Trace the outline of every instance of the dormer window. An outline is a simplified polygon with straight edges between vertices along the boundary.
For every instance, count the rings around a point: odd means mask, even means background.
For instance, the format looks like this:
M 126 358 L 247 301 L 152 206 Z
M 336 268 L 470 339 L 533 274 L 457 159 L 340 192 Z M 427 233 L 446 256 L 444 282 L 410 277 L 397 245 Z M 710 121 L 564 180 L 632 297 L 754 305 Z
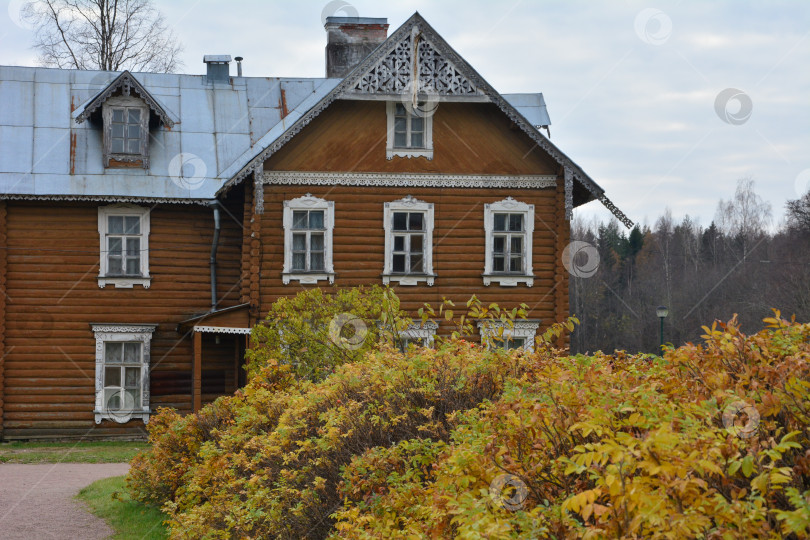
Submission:
M 395 156 L 402 157 L 425 157 L 432 160 L 433 155 L 432 126 L 432 110 L 430 104 L 420 103 L 415 107 L 398 102 L 388 102 L 387 107 L 388 128 L 387 145 L 387 159 L 391 159 Z
M 132 96 L 119 96 L 108 99 L 102 107 L 102 114 L 104 125 L 104 131 L 105 167 L 113 168 L 124 167 L 139 167 L 148 168 L 149 107 L 140 99 Z
M 179 121 L 176 116 L 172 114 L 153 96 L 141 85 L 129 71 L 124 71 L 87 102 L 76 109 L 71 116 L 80 124 L 91 119 L 95 127 L 102 124 L 103 134 L 103 164 L 105 168 L 129 168 L 138 167 L 149 168 L 149 149 L 150 128 L 155 129 L 162 125 L 170 129 Z
M 141 153 L 141 108 L 111 108 L 111 137 L 112 142 L 111 149 L 112 153 L 116 153 L 137 154 Z

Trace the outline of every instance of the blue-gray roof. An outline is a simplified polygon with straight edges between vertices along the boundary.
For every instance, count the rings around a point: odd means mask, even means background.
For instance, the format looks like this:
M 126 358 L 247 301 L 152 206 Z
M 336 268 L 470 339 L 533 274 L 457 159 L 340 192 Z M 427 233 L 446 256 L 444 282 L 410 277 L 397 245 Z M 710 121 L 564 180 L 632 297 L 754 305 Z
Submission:
M 102 160 L 102 132 L 98 125 L 88 121 L 77 123 L 76 119 L 87 105 L 121 73 L 0 66 L 0 198 L 57 197 L 138 198 L 194 201 L 212 199 L 220 188 L 264 148 L 280 137 L 297 120 L 332 90 L 341 80 L 316 78 L 232 77 L 229 84 L 207 82 L 205 75 L 134 73 L 134 77 L 150 94 L 175 124 L 151 130 L 149 168 L 105 169 Z M 548 117 L 541 94 L 503 95 L 534 125 L 548 125 Z M 181 161 L 191 162 L 183 170 L 191 178 L 183 178 L 178 171 Z

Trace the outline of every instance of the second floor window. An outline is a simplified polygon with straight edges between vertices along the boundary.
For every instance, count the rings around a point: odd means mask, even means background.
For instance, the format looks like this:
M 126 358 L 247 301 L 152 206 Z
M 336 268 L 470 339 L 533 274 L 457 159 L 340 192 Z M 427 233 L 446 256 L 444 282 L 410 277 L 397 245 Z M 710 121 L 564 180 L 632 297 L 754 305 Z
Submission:
M 107 257 L 108 261 L 107 276 L 141 276 L 141 238 L 140 215 L 108 215 L 107 220 Z
M 493 250 L 492 254 L 493 272 L 512 273 L 523 274 L 524 270 L 525 242 L 524 213 L 495 213 L 493 231 Z
M 294 210 L 293 214 L 292 253 L 293 251 L 292 271 L 323 271 L 325 267 L 325 245 L 324 210 Z
M 506 199 L 484 205 L 485 246 L 484 285 L 496 283 L 502 286 L 533 285 L 534 277 L 532 271 L 532 248 L 534 224 L 534 206 L 508 197 Z
M 424 216 L 423 212 L 393 212 L 393 238 L 392 271 L 396 273 L 424 273 L 424 257 L 425 237 Z
M 393 281 L 402 285 L 415 285 L 422 281 L 432 286 L 435 278 L 432 263 L 432 239 L 434 219 L 433 204 L 418 200 L 410 196 L 384 204 L 385 254 L 383 274 L 383 281 L 385 285 Z
M 284 254 L 284 264 L 282 274 L 282 282 L 287 285 L 292 280 L 307 284 L 316 284 L 324 279 L 334 283 L 334 268 L 332 258 L 332 238 L 334 226 L 334 202 L 308 195 L 283 202 Z
M 130 288 L 136 283 L 148 288 L 150 284 L 149 267 L 149 247 L 150 209 L 133 205 L 118 204 L 99 208 L 98 225 L 100 240 L 100 255 L 98 284 L 102 288 L 110 282 L 118 288 Z

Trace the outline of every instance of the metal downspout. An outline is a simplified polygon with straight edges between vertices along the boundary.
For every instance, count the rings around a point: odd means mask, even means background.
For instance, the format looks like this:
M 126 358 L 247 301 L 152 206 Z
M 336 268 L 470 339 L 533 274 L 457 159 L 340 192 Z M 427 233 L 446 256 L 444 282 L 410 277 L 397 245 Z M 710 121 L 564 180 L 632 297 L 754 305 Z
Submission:
M 221 226 L 220 221 L 220 205 L 219 201 L 214 201 L 209 205 L 213 208 L 214 226 L 214 232 L 211 249 L 209 262 L 210 268 L 211 296 L 211 311 L 215 311 L 217 304 L 217 284 L 216 261 L 216 256 L 217 252 Z

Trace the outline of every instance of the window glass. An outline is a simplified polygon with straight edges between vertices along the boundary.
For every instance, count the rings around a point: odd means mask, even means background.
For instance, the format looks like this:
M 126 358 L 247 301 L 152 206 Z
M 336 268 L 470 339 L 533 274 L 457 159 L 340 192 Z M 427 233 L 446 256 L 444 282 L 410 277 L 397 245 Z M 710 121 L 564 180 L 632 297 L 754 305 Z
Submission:
M 112 108 L 112 114 L 111 125 L 108 127 L 111 140 L 110 145 L 111 153 L 139 154 L 142 152 L 141 145 L 144 133 L 141 124 L 141 118 L 142 112 L 140 108 Z
M 407 230 L 408 214 L 404 212 L 395 212 L 393 218 L 393 229 L 399 231 L 403 231 Z
M 309 211 L 309 229 L 324 229 L 324 211 Z
M 426 121 L 430 121 L 422 117 L 414 114 L 405 108 L 400 102 L 395 105 L 393 125 L 393 146 L 396 148 L 413 148 L 424 149 L 426 146 L 425 139 Z

